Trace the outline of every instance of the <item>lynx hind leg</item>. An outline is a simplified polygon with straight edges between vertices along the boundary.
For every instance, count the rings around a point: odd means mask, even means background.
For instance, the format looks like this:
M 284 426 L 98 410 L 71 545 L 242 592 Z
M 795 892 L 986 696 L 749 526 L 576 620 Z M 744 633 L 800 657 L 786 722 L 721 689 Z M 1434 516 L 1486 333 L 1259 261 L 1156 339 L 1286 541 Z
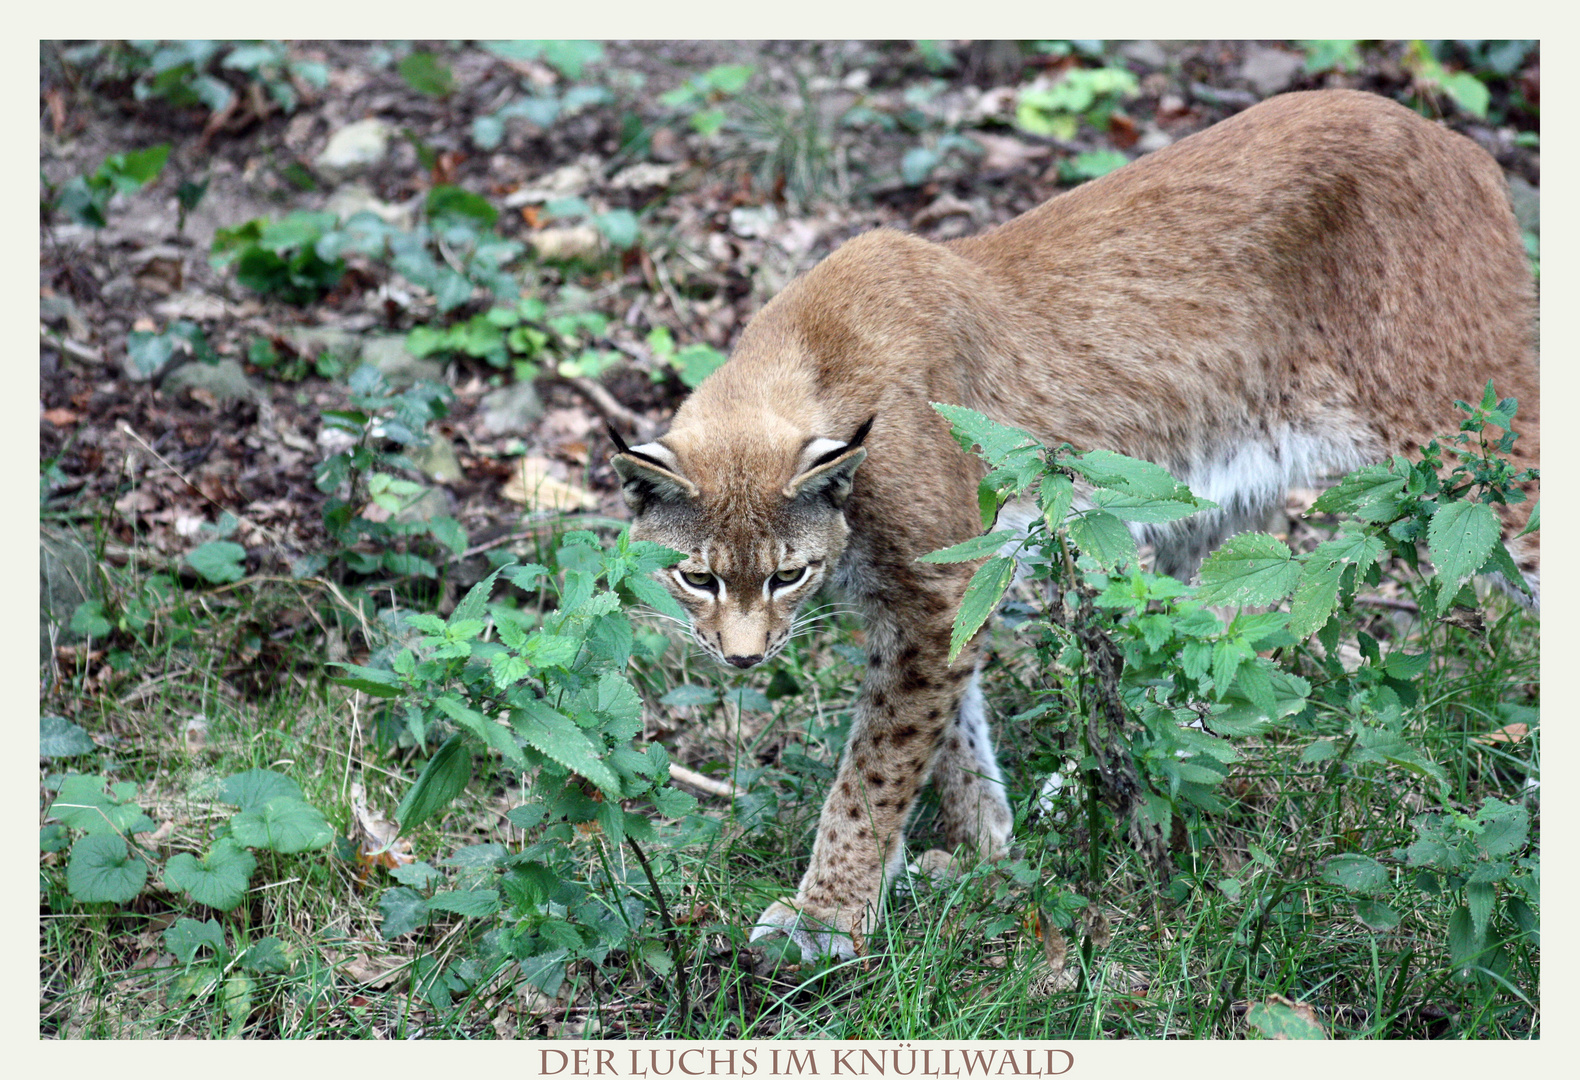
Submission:
M 955 718 L 944 733 L 931 776 L 940 800 L 939 822 L 948 846 L 972 845 L 982 859 L 997 859 L 1007 853 L 1014 819 L 1006 798 L 1004 781 L 995 757 L 978 670 L 974 672 L 961 698 Z

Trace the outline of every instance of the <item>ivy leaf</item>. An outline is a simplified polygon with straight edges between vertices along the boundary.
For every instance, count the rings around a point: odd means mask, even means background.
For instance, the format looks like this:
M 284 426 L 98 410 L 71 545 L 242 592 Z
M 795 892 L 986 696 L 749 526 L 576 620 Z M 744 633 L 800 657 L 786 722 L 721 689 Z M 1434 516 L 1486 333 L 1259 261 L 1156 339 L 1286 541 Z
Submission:
M 166 948 L 183 964 L 191 964 L 196 957 L 199 949 L 206 945 L 216 957 L 227 957 L 228 951 L 223 931 L 219 923 L 213 919 L 202 922 L 186 917 L 180 917 L 165 931 L 162 937 Z
M 980 566 L 967 585 L 955 621 L 950 644 L 949 658 L 951 662 L 957 657 L 965 645 L 977 632 L 997 605 L 1013 579 L 1014 559 L 995 555 Z
M 128 903 L 141 891 L 147 879 L 148 867 L 142 859 L 132 854 L 124 840 L 114 833 L 100 833 L 81 837 L 72 846 L 67 867 L 67 888 L 74 899 L 83 903 Z
M 1431 519 L 1428 528 L 1428 547 L 1433 564 L 1439 576 L 1456 587 L 1485 564 L 1501 531 L 1492 507 L 1485 503 L 1458 501 L 1441 505 Z
M 272 798 L 256 811 L 242 811 L 233 816 L 229 825 L 231 835 L 243 846 L 272 850 L 285 855 L 320 849 L 329 845 L 335 835 L 319 809 L 299 799 L 287 796 Z
M 970 561 L 994 554 L 1007 543 L 1013 541 L 1019 534 L 1014 530 L 1001 530 L 979 536 L 944 549 L 933 551 L 919 557 L 917 561 L 933 563 L 954 563 Z
M 1265 605 L 1279 602 L 1294 588 L 1300 576 L 1300 566 L 1293 561 L 1290 548 L 1275 537 L 1264 533 L 1243 533 L 1228 539 L 1201 564 L 1196 599 L 1208 604 Z
M 245 896 L 248 882 L 256 864 L 255 858 L 230 837 L 221 837 L 201 860 L 191 853 L 180 853 L 171 857 L 165 865 L 164 880 L 167 888 L 188 892 L 195 902 L 223 911 L 228 911 L 237 906 Z
M 59 715 L 40 715 L 39 757 L 46 759 L 76 756 L 97 750 L 97 745 L 84 729 Z
M 591 781 L 608 796 L 618 799 L 621 794 L 619 780 L 604 762 L 588 736 L 571 720 L 540 700 L 528 700 L 511 711 L 512 727 L 536 750 L 567 768 Z
M 393 815 L 407 833 L 447 806 L 464 790 L 472 775 L 472 757 L 463 734 L 457 733 L 450 738 L 435 752 Z
M 218 584 L 239 581 L 244 575 L 243 561 L 246 555 L 245 549 L 239 545 L 229 541 L 216 540 L 205 543 L 189 552 L 186 558 L 187 563 L 210 583 Z

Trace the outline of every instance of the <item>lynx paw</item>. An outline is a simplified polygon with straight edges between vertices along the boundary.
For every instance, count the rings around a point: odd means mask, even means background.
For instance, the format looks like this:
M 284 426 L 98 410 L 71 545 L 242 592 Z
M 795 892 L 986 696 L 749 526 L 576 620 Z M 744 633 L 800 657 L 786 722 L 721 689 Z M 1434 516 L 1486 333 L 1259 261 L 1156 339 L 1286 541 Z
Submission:
M 848 909 L 828 910 L 796 900 L 785 899 L 774 902 L 758 917 L 749 940 L 756 941 L 777 933 L 785 934 L 799 947 L 804 958 L 809 960 L 821 956 L 834 956 L 840 959 L 852 959 L 866 954 L 866 947 L 859 921 Z

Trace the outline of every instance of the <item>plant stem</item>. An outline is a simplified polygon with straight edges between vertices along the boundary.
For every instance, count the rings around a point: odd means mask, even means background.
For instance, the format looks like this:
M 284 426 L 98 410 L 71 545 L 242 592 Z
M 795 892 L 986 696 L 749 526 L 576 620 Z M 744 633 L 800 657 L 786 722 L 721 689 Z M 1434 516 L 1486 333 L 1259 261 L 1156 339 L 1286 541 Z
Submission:
M 671 918 L 664 895 L 642 849 L 634 838 L 628 835 L 624 838 L 641 866 L 652 890 L 667 935 L 670 954 L 675 969 L 676 981 L 679 991 L 679 1006 L 681 1035 L 690 1032 L 689 987 L 678 930 Z

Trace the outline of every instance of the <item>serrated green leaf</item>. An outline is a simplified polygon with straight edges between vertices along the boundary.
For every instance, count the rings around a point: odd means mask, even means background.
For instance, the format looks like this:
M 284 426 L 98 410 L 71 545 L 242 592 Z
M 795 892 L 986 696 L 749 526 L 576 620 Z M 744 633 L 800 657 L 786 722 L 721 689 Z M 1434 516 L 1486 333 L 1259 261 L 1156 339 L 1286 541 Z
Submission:
M 1196 594 L 1197 599 L 1208 604 L 1264 605 L 1278 603 L 1294 589 L 1300 576 L 1300 566 L 1293 561 L 1290 548 L 1277 538 L 1264 533 L 1243 533 L 1228 539 L 1202 563 L 1199 573 L 1200 586 Z
M 961 543 L 920 556 L 917 561 L 933 563 L 954 563 L 970 561 L 994 554 L 1007 543 L 1015 539 L 1019 534 L 1013 530 L 1000 530 L 985 535 L 976 537 Z
M 1484 503 L 1457 501 L 1441 505 L 1431 518 L 1428 528 L 1428 548 L 1434 567 L 1440 577 L 1456 586 L 1476 572 L 1487 560 L 1493 544 L 1499 537 L 1500 528 L 1496 515 L 1490 506 Z
M 451 627 L 460 622 L 486 619 L 488 602 L 497 578 L 504 572 L 516 584 L 518 576 L 527 576 L 534 581 L 537 575 L 529 574 L 533 570 L 544 572 L 544 568 L 535 564 L 524 566 L 503 567 L 496 570 L 470 588 L 452 612 L 448 623 Z
M 1540 524 L 1540 501 L 1538 500 L 1533 506 L 1526 526 L 1517 535 L 1521 537 L 1537 531 Z
M 693 707 L 715 703 L 719 699 L 718 691 L 712 688 L 693 684 L 680 684 L 659 698 L 661 704 L 671 707 Z
M 401 696 L 406 690 L 406 682 L 393 672 L 340 662 L 331 662 L 329 666 L 342 668 L 347 673 L 343 675 L 330 674 L 330 680 L 337 684 L 382 698 L 393 698 Z
M 526 760 L 507 727 L 467 706 L 454 693 L 445 693 L 436 699 L 435 705 L 459 726 L 482 740 L 487 746 L 500 752 L 506 760 L 519 767 L 526 765 Z
M 221 837 L 201 859 L 190 853 L 180 853 L 171 857 L 164 866 L 164 882 L 169 889 L 187 891 L 195 902 L 223 911 L 228 911 L 237 906 L 245 897 L 249 879 L 256 866 L 256 859 L 231 838 Z
M 56 715 L 40 714 L 39 754 L 40 758 L 49 759 L 76 756 L 92 752 L 97 749 L 97 745 L 84 729 L 64 718 Z
M 1387 464 L 1373 464 L 1354 471 L 1319 496 L 1312 506 L 1312 512 L 1334 514 L 1349 513 L 1362 520 L 1375 522 L 1388 521 L 1398 516 L 1402 508 L 1402 501 L 1399 497 L 1406 487 L 1406 478 L 1398 474 Z
M 1337 598 L 1343 566 L 1330 563 L 1318 563 L 1309 560 L 1301 570 L 1301 576 L 1295 590 L 1290 612 L 1289 631 L 1297 637 L 1304 638 L 1326 623 L 1337 605 Z
M 1145 523 L 1162 523 L 1177 520 L 1217 505 L 1206 500 L 1195 499 L 1157 498 L 1108 489 L 1095 489 L 1092 494 L 1092 500 L 1095 505 L 1126 521 Z
M 1389 931 L 1397 927 L 1401 921 L 1401 917 L 1387 904 L 1380 901 L 1368 900 L 1356 901 L 1355 909 L 1358 920 L 1370 930 L 1381 932 Z
M 1206 500 L 1196 500 L 1187 487 L 1165 469 L 1155 463 L 1105 450 L 1093 450 L 1066 458 L 1064 464 L 1084 476 L 1096 486 L 1143 499 L 1174 500 L 1211 506 Z
M 581 729 L 571 720 L 539 699 L 524 703 L 511 711 L 511 725 L 534 749 L 592 782 L 607 795 L 617 799 L 621 796 L 619 780 L 602 760 L 598 749 Z
M 932 407 L 951 423 L 953 437 L 969 453 L 977 446 L 981 446 L 981 456 L 993 465 L 1001 465 L 1013 450 L 1039 445 L 1035 436 L 1024 430 L 997 422 L 982 414 L 961 406 L 932 402 Z
M 955 620 L 950 643 L 949 660 L 953 661 L 994 610 L 1013 579 L 1014 559 L 996 555 L 979 567 L 967 585 Z
M 293 962 L 292 957 L 279 938 L 270 936 L 258 940 L 251 945 L 241 959 L 242 966 L 253 971 L 263 973 L 281 973 L 289 970 Z
M 412 889 L 400 886 L 385 890 L 379 900 L 379 907 L 383 917 L 380 927 L 380 933 L 387 941 L 421 928 L 430 920 L 426 900 Z
M 426 907 L 429 912 L 446 912 L 472 918 L 479 918 L 494 914 L 501 908 L 499 893 L 493 889 L 471 889 L 438 892 L 426 900 Z
M 305 796 L 295 780 L 274 770 L 258 769 L 234 774 L 225 778 L 220 784 L 219 797 L 222 801 L 236 806 L 245 811 L 257 811 L 272 799 L 283 796 L 305 801 Z
M 436 751 L 403 799 L 394 816 L 404 832 L 409 832 L 447 806 L 459 795 L 471 778 L 472 770 L 471 752 L 462 733 L 454 734 Z
M 1527 841 L 1529 826 L 1529 811 L 1522 805 L 1505 803 L 1489 796 L 1477 814 L 1476 820 L 1482 831 L 1476 839 L 1477 845 L 1486 855 L 1496 858 L 1511 855 L 1524 847 Z
M 1464 970 L 1475 964 L 1483 950 L 1482 938 L 1475 931 L 1472 915 L 1466 906 L 1460 905 L 1451 915 L 1449 923 L 1449 949 L 1451 966 L 1457 970 Z
M 1121 520 L 1106 511 L 1086 512 L 1070 519 L 1067 524 L 1069 537 L 1083 553 L 1091 557 L 1103 568 L 1114 569 L 1133 564 L 1137 558 L 1137 550 L 1134 538 Z
M 142 859 L 133 854 L 120 836 L 112 833 L 98 833 L 81 837 L 72 845 L 67 867 L 66 884 L 72 898 L 82 903 L 128 903 L 141 891 L 147 879 L 148 867 Z
M 1372 894 L 1382 891 L 1389 883 L 1389 874 L 1385 867 L 1369 856 L 1357 854 L 1344 854 L 1330 858 L 1321 871 L 1323 878 L 1352 892 L 1364 894 Z

